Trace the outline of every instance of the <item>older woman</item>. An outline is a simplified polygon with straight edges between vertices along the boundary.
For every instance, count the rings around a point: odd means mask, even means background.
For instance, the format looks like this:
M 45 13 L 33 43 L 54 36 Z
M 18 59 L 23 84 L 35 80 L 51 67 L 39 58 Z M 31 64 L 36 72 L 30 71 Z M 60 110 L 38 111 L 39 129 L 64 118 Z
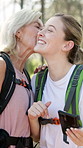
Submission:
M 16 76 L 17 79 L 22 80 L 28 84 L 29 83 L 23 71 L 25 63 L 29 56 L 33 53 L 33 49 L 36 43 L 37 34 L 40 29 L 40 28 L 42 25 L 42 23 L 40 19 L 41 14 L 40 12 L 36 12 L 32 10 L 23 9 L 21 10 L 10 17 L 7 21 L 2 29 L 1 40 L 1 46 L 0 50 L 4 52 L 9 56 L 14 68 Z M 0 129 L 3 129 L 3 132 L 8 132 L 9 135 L 13 137 L 6 143 L 2 141 L 2 144 L 0 141 L 0 148 L 3 144 L 5 148 L 6 147 L 9 147 L 14 148 L 12 147 L 23 148 L 25 147 L 30 148 L 28 147 L 32 148 L 32 141 L 30 137 L 30 128 L 28 118 L 26 114 L 29 104 L 29 101 L 33 102 L 33 95 L 32 90 L 28 90 L 27 88 L 20 85 L 16 84 L 16 86 L 13 94 L 11 98 L 3 112 L 0 115 Z M 2 94 L 2 89 L 4 81 L 6 70 L 6 66 L 7 66 L 3 58 L 1 56 L 0 59 L 0 90 Z M 17 145 L 15 146 L 9 146 L 11 145 Z M 4 134 L 0 135 L 3 136 L 3 135 Z M 16 136 L 16 140 L 15 138 Z M 9 145 L 8 143 L 9 141 Z

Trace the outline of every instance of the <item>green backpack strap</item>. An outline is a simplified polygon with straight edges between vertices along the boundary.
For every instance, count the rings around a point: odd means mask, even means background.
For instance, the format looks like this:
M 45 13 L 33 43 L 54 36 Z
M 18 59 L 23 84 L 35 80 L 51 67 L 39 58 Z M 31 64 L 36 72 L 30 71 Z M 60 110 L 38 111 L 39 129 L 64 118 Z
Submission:
M 66 102 L 65 105 L 64 110 L 69 113 L 79 115 L 79 98 L 80 90 L 83 80 L 83 65 L 77 65 L 74 70 L 69 82 L 66 93 L 66 97 L 65 98 Z M 78 121 L 80 126 L 82 126 L 82 123 L 80 119 L 79 121 Z
M 48 71 L 48 68 L 44 68 L 46 69 L 40 71 L 40 72 L 37 73 L 35 83 L 35 97 L 34 101 L 37 102 L 37 101 L 41 101 L 42 99 L 43 92 L 46 80 Z

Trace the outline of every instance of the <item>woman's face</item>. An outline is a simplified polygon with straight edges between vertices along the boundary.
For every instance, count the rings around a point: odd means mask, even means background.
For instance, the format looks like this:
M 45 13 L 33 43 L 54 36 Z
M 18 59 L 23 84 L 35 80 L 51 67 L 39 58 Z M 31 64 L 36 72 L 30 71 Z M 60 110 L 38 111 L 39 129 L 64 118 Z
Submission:
M 61 17 L 53 17 L 49 19 L 46 23 L 44 27 L 38 34 L 37 44 L 34 49 L 34 51 L 43 55 L 43 56 L 46 55 L 47 55 L 47 56 L 52 54 L 53 55 L 57 53 L 61 53 L 61 51 L 63 48 L 66 41 L 64 39 L 65 35 L 63 29 L 64 26 L 60 18 Z
M 40 30 L 41 27 L 39 23 L 38 22 L 37 20 L 36 22 L 32 22 L 34 23 L 24 25 L 19 31 L 20 35 L 20 41 L 22 46 L 26 49 L 33 50 L 34 46 L 36 45 L 37 39 L 37 35 Z

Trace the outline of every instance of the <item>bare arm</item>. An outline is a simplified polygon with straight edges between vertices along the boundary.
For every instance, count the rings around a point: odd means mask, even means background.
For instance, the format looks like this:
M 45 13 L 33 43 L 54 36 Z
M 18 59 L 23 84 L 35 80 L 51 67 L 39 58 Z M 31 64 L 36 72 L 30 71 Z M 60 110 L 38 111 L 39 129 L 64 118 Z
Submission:
M 5 77 L 6 65 L 5 61 L 0 57 L 0 90 L 1 92 L 2 85 Z
M 52 102 L 46 102 L 48 103 L 44 104 L 40 101 L 39 101 L 35 103 L 33 103 L 33 104 L 29 110 L 28 111 L 28 115 L 30 123 L 31 133 L 34 140 L 34 141 L 38 141 L 40 137 L 40 126 L 38 120 L 38 119 L 40 116 L 43 117 L 48 115 L 48 109 L 47 109 L 51 103 Z

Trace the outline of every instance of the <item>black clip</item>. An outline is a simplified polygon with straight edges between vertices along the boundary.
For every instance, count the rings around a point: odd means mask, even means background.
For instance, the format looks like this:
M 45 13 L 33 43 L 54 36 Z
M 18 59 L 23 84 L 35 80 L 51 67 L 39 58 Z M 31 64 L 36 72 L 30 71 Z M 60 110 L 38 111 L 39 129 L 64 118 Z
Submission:
M 63 134 L 63 141 L 68 144 L 70 143 L 67 141 L 67 135 L 65 134 Z

